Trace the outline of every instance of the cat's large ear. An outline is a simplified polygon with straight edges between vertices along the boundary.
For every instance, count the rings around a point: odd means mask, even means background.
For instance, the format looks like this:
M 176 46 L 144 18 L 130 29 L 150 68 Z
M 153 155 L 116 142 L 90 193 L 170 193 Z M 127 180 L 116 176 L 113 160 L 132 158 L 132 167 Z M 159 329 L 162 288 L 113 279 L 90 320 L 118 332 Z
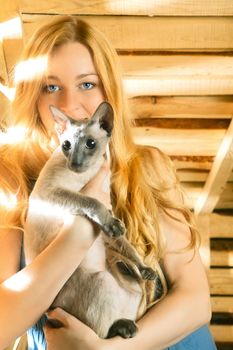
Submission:
M 102 102 L 98 107 L 95 112 L 92 118 L 91 119 L 91 123 L 94 122 L 98 122 L 100 126 L 100 128 L 104 129 L 107 133 L 107 134 L 110 138 L 112 132 L 113 126 L 113 119 L 114 114 L 112 106 L 107 102 Z
M 66 115 L 59 109 L 56 107 L 52 105 L 50 105 L 49 108 L 52 114 L 53 118 L 55 122 L 55 129 L 58 134 L 58 136 L 63 134 L 63 132 L 67 129 L 70 124 L 70 118 Z

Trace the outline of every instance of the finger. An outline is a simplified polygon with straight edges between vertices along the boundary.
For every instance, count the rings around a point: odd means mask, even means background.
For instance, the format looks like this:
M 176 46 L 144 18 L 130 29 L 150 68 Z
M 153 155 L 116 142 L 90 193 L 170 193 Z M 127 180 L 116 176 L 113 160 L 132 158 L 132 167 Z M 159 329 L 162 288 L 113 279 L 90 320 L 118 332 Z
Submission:
M 62 309 L 60 308 L 56 308 L 48 312 L 47 313 L 48 323 L 47 325 L 54 328 L 58 328 L 62 326 L 67 326 L 69 323 L 69 318 L 72 317 L 72 316 Z

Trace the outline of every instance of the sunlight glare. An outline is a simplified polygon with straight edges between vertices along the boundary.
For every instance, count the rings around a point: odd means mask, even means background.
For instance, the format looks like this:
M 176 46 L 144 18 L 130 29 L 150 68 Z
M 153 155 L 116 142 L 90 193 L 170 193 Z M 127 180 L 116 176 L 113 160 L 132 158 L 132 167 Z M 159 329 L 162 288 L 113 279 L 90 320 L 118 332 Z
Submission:
M 105 6 L 112 12 L 128 13 L 133 14 L 137 14 L 138 16 L 139 11 L 143 11 L 144 12 L 149 16 L 157 15 L 156 14 L 160 8 L 161 8 L 165 7 L 170 4 L 170 0 L 143 0 L 145 1 L 139 0 L 132 1 L 130 0 L 126 0 L 124 1 L 108 1 L 106 5 Z
M 50 203 L 48 202 L 38 198 L 31 198 L 30 201 L 30 212 L 34 214 L 33 215 L 41 216 L 42 215 L 48 217 L 59 217 L 64 218 L 65 214 L 69 214 L 65 208 L 60 206 L 61 205 Z
M 19 16 L 15 17 L 2 23 L 0 23 L 0 40 L 7 39 L 17 39 L 22 38 L 22 27 L 21 20 Z
M 7 131 L 5 132 L 0 132 L 0 145 L 3 144 L 15 144 L 21 142 L 25 139 L 26 129 L 27 128 L 21 127 L 9 127 Z
M 4 282 L 3 281 L 3 286 L 8 289 L 12 291 L 19 292 L 24 290 L 27 289 L 28 285 L 30 285 L 31 278 L 30 277 L 28 273 L 27 275 L 24 271 L 20 271 L 20 272 L 15 275 L 14 275 L 8 279 Z
M 15 92 L 15 88 L 8 88 L 10 87 L 3 85 L 0 81 L 0 92 L 4 93 L 2 94 L 4 95 L 12 102 L 14 100 Z
M 44 56 L 37 56 L 39 57 L 29 59 L 18 63 L 15 70 L 15 82 L 16 84 L 27 80 L 29 81 L 34 79 L 37 77 L 44 75 L 47 69 L 48 59 L 47 55 L 42 55 Z
M 8 209 L 13 209 L 17 204 L 17 195 L 15 194 L 10 194 L 12 193 L 7 194 L 4 192 L 0 190 L 0 206 L 2 206 Z

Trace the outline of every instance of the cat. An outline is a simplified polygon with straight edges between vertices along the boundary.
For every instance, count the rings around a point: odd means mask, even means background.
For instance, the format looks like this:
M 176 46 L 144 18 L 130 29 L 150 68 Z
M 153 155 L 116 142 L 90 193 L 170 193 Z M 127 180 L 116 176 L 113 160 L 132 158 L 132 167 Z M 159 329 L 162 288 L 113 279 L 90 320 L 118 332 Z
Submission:
M 105 154 L 113 129 L 113 110 L 109 102 L 102 102 L 93 115 L 87 122 L 79 122 L 74 120 L 55 107 L 50 105 L 60 143 L 42 170 L 29 197 L 29 204 L 25 226 L 24 248 L 27 265 L 54 239 L 64 223 L 64 214 L 84 215 L 97 225 L 101 231 L 79 266 L 63 287 L 52 304 L 50 308 L 60 307 L 76 317 L 93 329 L 102 338 L 108 338 L 119 335 L 125 338 L 132 337 L 138 332 L 136 322 L 142 295 L 142 289 L 140 285 L 140 280 L 155 280 L 159 277 L 154 270 L 143 263 L 136 250 L 125 237 L 125 225 L 109 211 L 104 205 L 94 198 L 85 196 L 78 191 L 98 172 L 105 158 Z M 109 252 L 118 256 L 116 265 L 121 278 L 112 272 L 107 257 Z M 131 264 L 124 263 L 124 256 Z

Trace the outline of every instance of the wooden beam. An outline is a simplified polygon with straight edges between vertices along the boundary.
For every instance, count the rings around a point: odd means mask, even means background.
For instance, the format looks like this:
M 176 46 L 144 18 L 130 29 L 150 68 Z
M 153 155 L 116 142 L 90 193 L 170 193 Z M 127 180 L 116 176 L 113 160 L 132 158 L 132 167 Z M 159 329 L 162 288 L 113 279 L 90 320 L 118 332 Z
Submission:
M 225 77 L 224 79 L 221 77 L 208 77 L 210 78 L 193 76 L 192 78 L 186 76 L 182 77 L 173 77 L 167 78 L 162 76 L 160 77 L 155 77 L 149 76 L 147 77 L 123 77 L 125 90 L 128 97 L 140 96 L 153 95 L 163 96 L 170 95 L 176 96 L 185 95 L 192 95 L 196 96 L 201 95 L 226 95 L 233 94 L 233 79 L 230 77 Z
M 147 145 L 159 148 L 169 155 L 184 155 L 213 156 L 215 155 L 224 136 L 225 131 L 220 129 L 218 130 L 208 130 L 203 129 L 193 130 L 169 129 L 146 127 L 135 127 L 133 130 L 134 139 L 137 144 L 143 145 Z
M 211 299 L 212 311 L 215 312 L 223 312 L 232 313 L 233 311 L 233 296 L 223 296 L 225 297 L 217 296 L 212 296 Z
M 2 74 L 2 69 L 5 77 L 2 82 L 4 85 L 9 84 L 11 72 L 14 65 L 18 58 L 23 46 L 22 41 L 22 25 L 20 15 L 19 0 L 6 1 L 0 0 L 1 11 L 0 18 L 0 38 L 1 46 L 0 51 L 2 51 L 0 54 L 0 63 L 2 64 L 2 68 L 0 71 Z
M 211 325 L 210 328 L 211 332 L 213 335 L 215 342 L 219 342 L 228 343 L 226 342 L 232 343 L 233 335 L 233 326 L 231 325 Z
M 40 0 L 40 2 L 33 2 L 30 0 L 21 0 L 21 8 L 24 13 L 48 13 L 71 14 L 91 14 L 100 15 L 104 14 L 121 15 L 126 15 L 173 16 L 228 16 L 233 15 L 233 5 L 231 1 L 227 0 L 214 0 L 210 1 L 196 0 L 166 0 L 166 3 L 162 0 L 152 0 L 148 1 L 134 0 L 133 2 L 129 0 L 99 0 L 98 2 L 95 0 L 89 0 L 85 2 L 81 0 L 63 2 L 63 0 L 49 0 L 49 4 L 47 0 Z
M 233 112 L 233 96 L 159 96 L 141 96 L 129 99 L 129 102 L 133 118 L 186 118 L 225 118 L 232 118 Z
M 219 251 L 215 250 L 211 250 L 210 259 L 211 266 L 224 266 L 233 267 L 233 249 L 232 251 L 226 250 Z
M 233 216 L 227 215 L 223 215 L 212 213 L 210 216 L 210 236 L 211 238 L 222 237 L 229 238 L 233 238 Z
M 231 17 L 147 17 L 125 16 L 80 16 L 101 30 L 107 37 L 116 49 L 121 50 L 147 50 L 188 51 L 200 51 L 204 52 L 213 51 L 233 51 L 233 21 Z M 37 27 L 41 26 L 41 20 L 50 19 L 55 16 L 49 15 L 45 16 L 41 15 L 28 15 L 24 14 L 23 19 L 26 39 Z
M 10 102 L 0 91 L 0 112 L 1 110 L 0 119 L 0 130 L 5 127 L 8 121 L 9 115 L 10 106 Z
M 2 84 L 7 85 L 8 83 L 8 75 L 6 63 L 5 56 L 3 48 L 3 43 L 1 39 L 0 42 L 0 81 Z
M 198 170 L 186 169 L 184 170 L 177 170 L 177 174 L 180 181 L 183 182 L 199 182 L 204 183 L 206 180 L 208 175 L 208 171 L 202 170 L 204 171 Z M 187 163 L 187 167 L 188 169 L 188 165 Z
M 197 54 L 167 54 L 140 55 L 120 55 L 120 58 L 123 70 L 125 76 L 140 76 L 169 77 L 174 76 L 176 77 L 187 76 L 191 78 L 197 75 L 201 77 L 218 77 L 233 76 L 233 55 L 219 55 Z
M 124 80 L 128 96 L 151 95 L 216 95 L 233 94 L 233 56 L 201 55 L 173 55 L 160 55 L 120 56 L 122 63 L 124 76 Z
M 208 171 L 211 169 L 214 157 L 208 157 L 190 156 L 173 156 L 169 157 L 171 158 L 176 170 L 183 170 L 187 169 L 200 170 L 204 170 Z
M 19 0 L 9 0 L 11 1 L 0 0 L 0 9 L 1 7 L 0 16 L 0 22 L 3 22 L 18 16 L 19 12 Z
M 216 295 L 233 295 L 233 282 L 232 284 L 233 276 L 233 268 L 226 269 L 222 268 L 216 268 L 212 269 L 212 267 L 208 272 L 208 277 L 210 286 L 210 290 L 211 294 Z
M 228 129 L 220 146 L 215 159 L 211 170 L 202 192 L 196 203 L 195 208 L 195 214 L 206 213 L 211 213 L 214 209 L 218 201 L 226 183 L 232 171 L 233 167 L 233 120 L 232 120 Z

